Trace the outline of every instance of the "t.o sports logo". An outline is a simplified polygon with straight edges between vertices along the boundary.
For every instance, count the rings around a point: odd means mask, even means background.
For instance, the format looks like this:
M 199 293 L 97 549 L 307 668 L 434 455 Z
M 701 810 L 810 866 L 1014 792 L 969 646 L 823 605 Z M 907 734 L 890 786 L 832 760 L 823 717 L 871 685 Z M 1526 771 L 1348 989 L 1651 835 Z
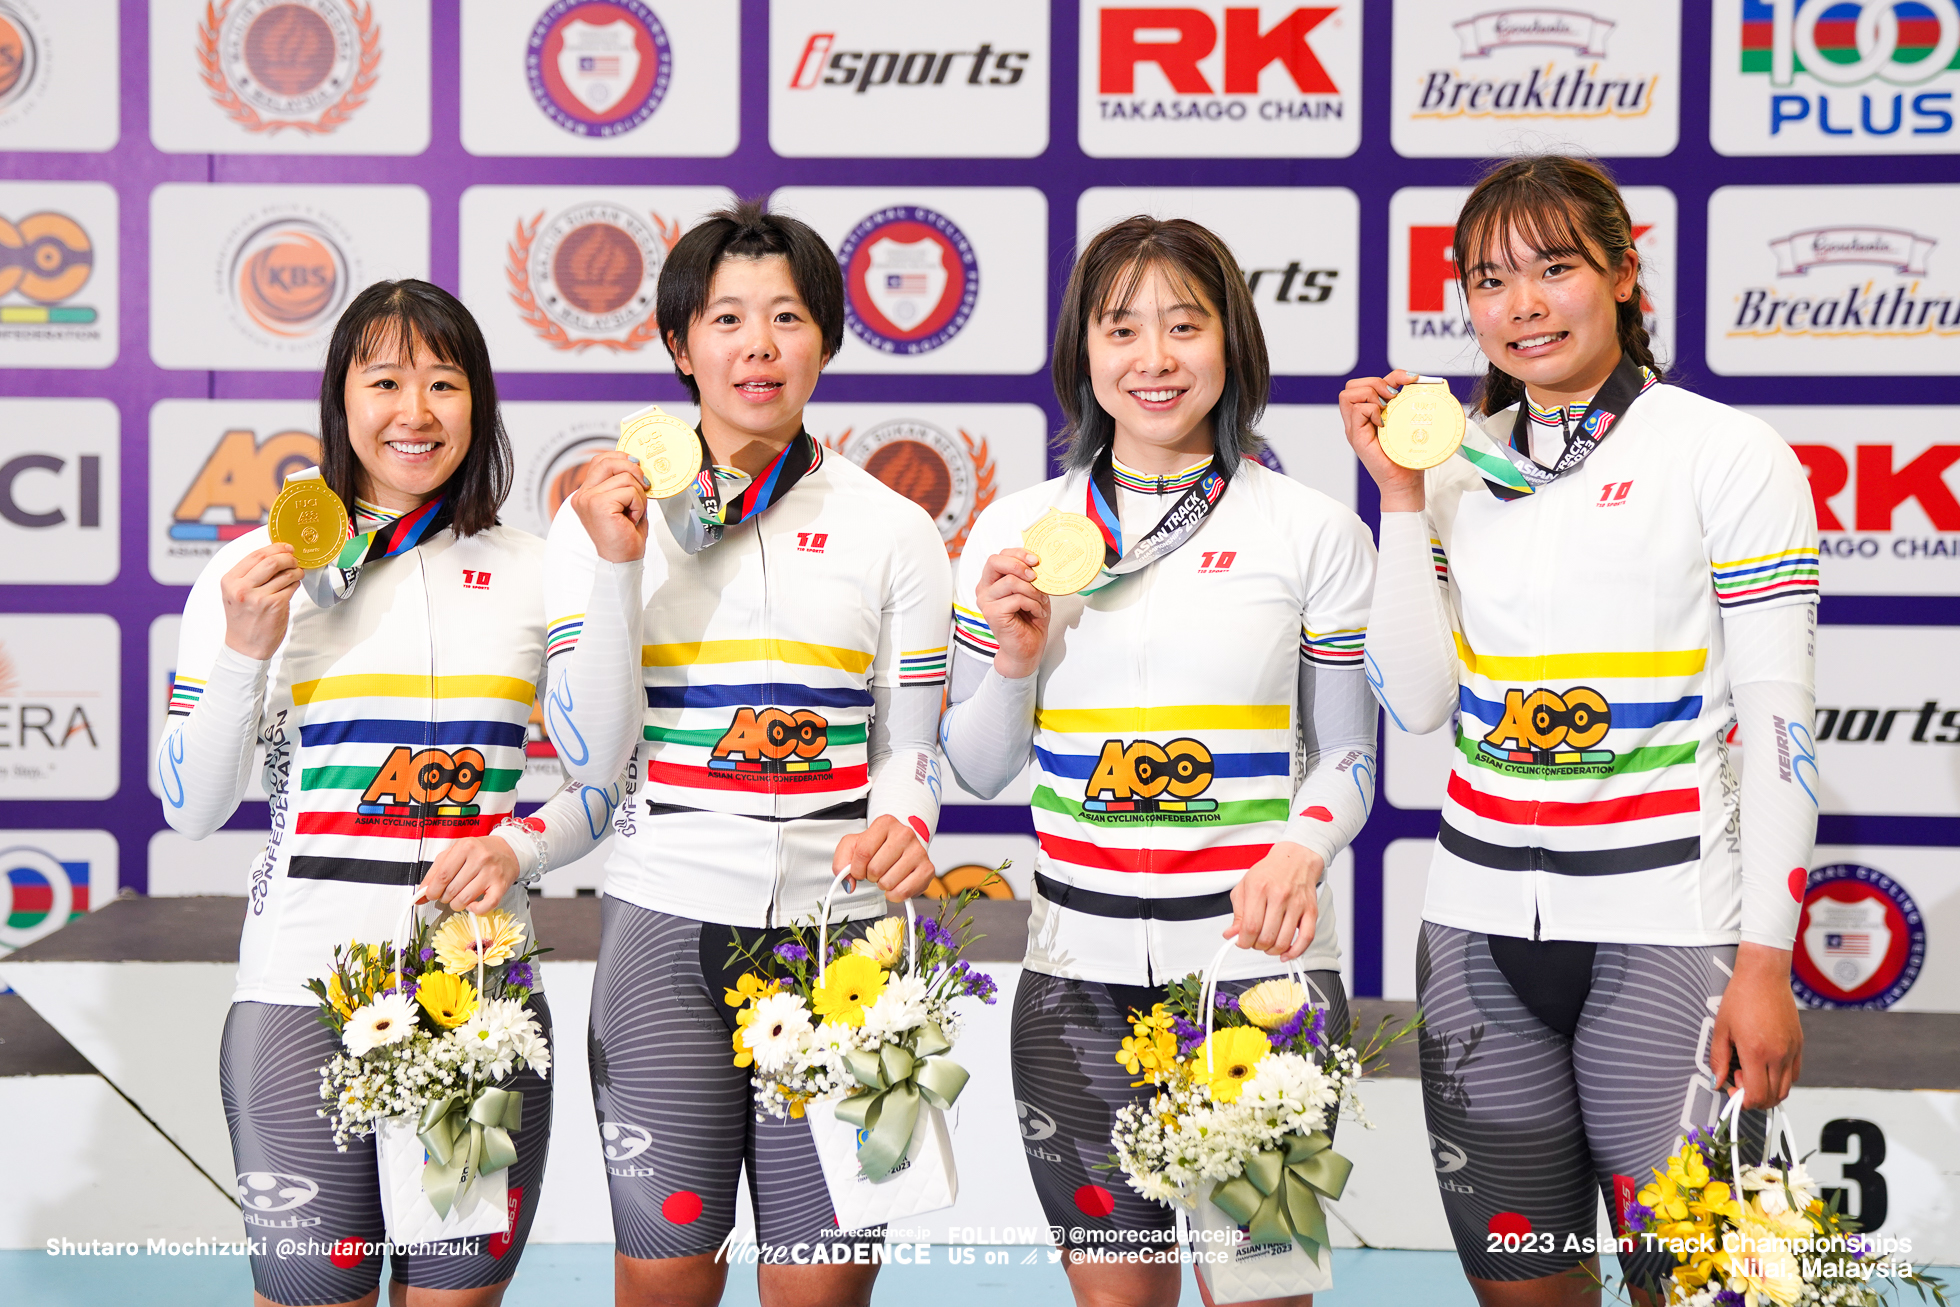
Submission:
M 903 205 L 877 211 L 855 225 L 840 246 L 838 256 L 846 284 L 846 320 L 853 333 L 871 347 L 887 354 L 918 355 L 937 349 L 956 336 L 972 316 L 979 289 L 979 265 L 970 240 L 950 218 L 924 206 Z

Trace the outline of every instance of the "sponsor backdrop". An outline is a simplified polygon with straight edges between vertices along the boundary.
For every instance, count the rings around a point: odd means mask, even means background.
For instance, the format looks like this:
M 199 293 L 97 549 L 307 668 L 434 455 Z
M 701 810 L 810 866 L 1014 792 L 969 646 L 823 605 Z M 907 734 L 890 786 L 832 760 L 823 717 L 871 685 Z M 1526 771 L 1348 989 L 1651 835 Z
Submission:
M 492 342 L 519 472 L 506 519 L 539 532 L 622 413 L 652 400 L 688 412 L 652 324 L 652 292 L 673 241 L 730 195 L 769 194 L 832 242 L 850 287 L 847 341 L 811 406 L 811 432 L 928 508 L 954 554 L 985 505 L 1044 476 L 1059 414 L 1045 377 L 1054 308 L 1078 241 L 1128 212 L 1191 216 L 1216 227 L 1239 253 L 1273 349 L 1272 462 L 1374 517 L 1377 498 L 1344 451 L 1333 404 L 1344 377 L 1400 365 L 1447 376 L 1466 398 L 1478 367 L 1449 264 L 1453 216 L 1485 158 L 1519 149 L 1578 148 L 1609 158 L 1629 189 L 1656 342 L 1688 385 L 1771 420 L 1809 469 L 1826 548 L 1815 741 L 1823 816 L 1796 977 L 1807 1003 L 1960 1009 L 1960 498 L 1960 195 L 1950 157 L 1960 149 L 1960 9 L 1953 0 L 1623 0 L 1128 4 L 1096 0 L 934 6 L 888 0 L 0 0 L 0 778 L 8 949 L 125 889 L 171 893 L 237 890 L 267 813 L 256 783 L 222 839 L 194 846 L 164 832 L 149 765 L 187 588 L 221 544 L 261 523 L 283 477 L 317 458 L 316 372 L 330 327 L 353 292 L 378 277 L 427 276 L 463 296 Z M 1349 969 L 1359 993 L 1405 994 L 1447 743 L 1389 737 L 1377 814 L 1340 872 Z M 1012 855 L 1011 888 L 1026 894 L 1031 835 L 1024 784 L 989 804 L 955 797 L 936 850 L 943 876 Z M 522 795 L 547 793 L 557 764 L 534 723 Z M 591 864 L 560 877 L 553 893 L 597 885 Z

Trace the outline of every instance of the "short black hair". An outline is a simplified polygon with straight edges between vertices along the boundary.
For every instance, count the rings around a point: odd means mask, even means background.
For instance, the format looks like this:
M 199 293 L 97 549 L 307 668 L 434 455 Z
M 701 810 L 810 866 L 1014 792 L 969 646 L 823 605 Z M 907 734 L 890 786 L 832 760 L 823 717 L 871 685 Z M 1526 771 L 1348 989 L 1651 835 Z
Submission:
M 712 214 L 685 233 L 669 252 L 658 281 L 656 315 L 661 338 L 676 361 L 675 372 L 695 403 L 700 403 L 699 383 L 678 367 L 678 357 L 686 349 L 689 326 L 706 306 L 714 275 L 724 258 L 757 258 L 779 255 L 787 259 L 793 284 L 822 332 L 823 359 L 827 362 L 842 348 L 844 331 L 844 285 L 839 259 L 813 228 L 795 218 L 767 212 L 761 198 L 750 198 Z
M 1265 409 L 1271 378 L 1267 346 L 1248 284 L 1228 245 L 1212 231 L 1192 221 L 1136 215 L 1107 227 L 1091 239 L 1075 261 L 1062 297 L 1051 368 L 1054 389 L 1065 417 L 1063 463 L 1071 469 L 1088 469 L 1113 439 L 1116 423 L 1095 396 L 1088 360 L 1088 335 L 1102 316 L 1128 307 L 1146 273 L 1158 269 L 1180 294 L 1199 290 L 1221 316 L 1225 377 L 1221 393 L 1210 413 L 1217 457 L 1228 481 L 1243 457 L 1255 455 L 1263 443 L 1255 428 Z
M 320 387 L 320 429 L 323 479 L 351 510 L 358 493 L 360 468 L 350 440 L 345 397 L 346 379 L 352 369 L 393 352 L 406 367 L 418 346 L 465 374 L 471 397 L 471 443 L 462 463 L 443 489 L 453 504 L 453 525 L 457 536 L 470 536 L 493 526 L 513 481 L 513 457 L 500 414 L 488 349 L 477 323 L 464 305 L 446 291 L 424 280 L 377 281 L 354 298 L 337 322 L 328 349 Z

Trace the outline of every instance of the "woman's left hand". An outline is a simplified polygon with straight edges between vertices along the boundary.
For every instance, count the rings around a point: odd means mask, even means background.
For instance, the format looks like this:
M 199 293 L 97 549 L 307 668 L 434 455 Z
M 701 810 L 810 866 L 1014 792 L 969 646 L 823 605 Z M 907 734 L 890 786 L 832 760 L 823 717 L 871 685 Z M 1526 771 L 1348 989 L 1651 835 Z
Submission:
M 1237 940 L 1241 948 L 1257 950 L 1288 961 L 1300 956 L 1312 942 L 1317 924 L 1317 889 L 1324 867 L 1321 856 L 1304 846 L 1284 841 L 1274 844 L 1268 854 L 1251 867 L 1230 894 L 1235 914 L 1222 936 Z
M 876 818 L 862 833 L 846 836 L 838 843 L 833 860 L 833 874 L 848 870 L 846 891 L 853 890 L 858 879 L 874 879 L 891 902 L 902 902 L 923 892 L 935 871 L 925 844 L 910 826 L 889 813 Z
M 484 914 L 497 907 L 521 873 L 517 856 L 507 841 L 494 835 L 453 841 L 440 852 L 421 883 L 419 902 L 446 903 L 453 910 Z
M 1801 1073 L 1803 1032 L 1790 983 L 1791 952 L 1745 941 L 1739 945 L 1733 974 L 1720 1002 L 1711 1039 L 1709 1063 L 1720 1084 L 1729 1084 L 1743 1092 L 1745 1109 L 1771 1108 L 1784 1100 Z

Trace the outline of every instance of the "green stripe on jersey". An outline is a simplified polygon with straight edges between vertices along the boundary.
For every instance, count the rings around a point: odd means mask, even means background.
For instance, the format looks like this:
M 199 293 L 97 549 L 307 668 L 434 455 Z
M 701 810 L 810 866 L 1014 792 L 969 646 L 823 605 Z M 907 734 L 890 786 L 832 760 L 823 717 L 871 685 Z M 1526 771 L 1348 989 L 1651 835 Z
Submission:
M 1285 822 L 1289 817 L 1289 802 L 1284 799 L 1222 801 L 1211 811 L 1105 813 L 1085 812 L 1082 804 L 1059 795 L 1046 785 L 1035 788 L 1031 800 L 1032 807 L 1059 813 L 1083 824 L 1102 826 L 1146 826 L 1172 828 L 1202 825 L 1239 825 L 1270 821 Z
M 332 789 L 343 790 L 365 790 L 374 778 L 376 768 L 344 766 L 306 768 L 302 774 L 301 791 Z M 485 769 L 480 792 L 507 792 L 513 790 L 522 774 L 522 769 Z
M 1473 739 L 1459 733 L 1457 748 L 1472 764 L 1506 775 L 1548 780 L 1570 780 L 1597 779 L 1604 776 L 1661 769 L 1673 766 L 1694 763 L 1698 747 L 1692 741 L 1676 745 L 1637 748 L 1618 754 L 1610 764 L 1547 765 L 1500 761 L 1482 753 Z
M 713 728 L 705 730 L 685 730 L 648 725 L 643 728 L 644 740 L 707 748 L 713 748 L 725 737 L 728 728 Z M 827 730 L 828 746 L 856 745 L 864 743 L 867 738 L 867 726 L 862 723 L 830 726 Z

